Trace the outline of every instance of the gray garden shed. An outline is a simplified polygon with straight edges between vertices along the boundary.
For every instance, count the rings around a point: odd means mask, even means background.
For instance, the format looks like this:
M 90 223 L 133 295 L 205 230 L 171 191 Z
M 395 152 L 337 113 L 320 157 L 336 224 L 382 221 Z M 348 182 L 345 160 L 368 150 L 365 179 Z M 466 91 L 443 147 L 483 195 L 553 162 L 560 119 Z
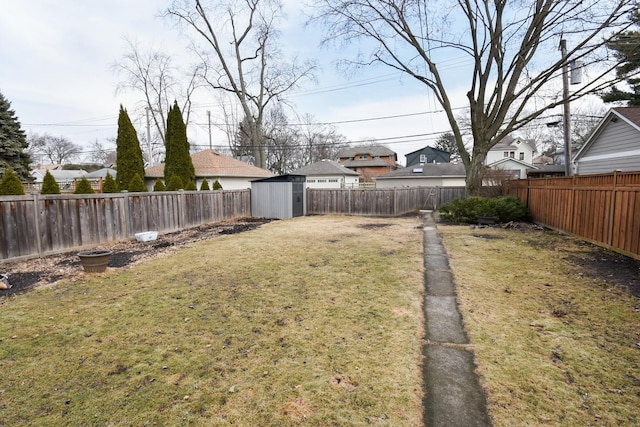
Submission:
M 274 218 L 282 219 L 303 216 L 306 214 L 306 177 L 303 175 L 295 175 L 288 174 L 262 179 L 251 181 L 251 209 L 253 217 Z

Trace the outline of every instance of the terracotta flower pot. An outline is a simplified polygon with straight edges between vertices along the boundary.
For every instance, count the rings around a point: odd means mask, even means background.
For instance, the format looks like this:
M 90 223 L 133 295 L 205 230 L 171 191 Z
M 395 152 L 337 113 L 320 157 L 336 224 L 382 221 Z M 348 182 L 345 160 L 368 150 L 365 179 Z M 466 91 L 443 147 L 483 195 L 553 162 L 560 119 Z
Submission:
M 105 271 L 112 251 L 108 250 L 93 250 L 91 251 L 86 251 L 78 253 L 81 263 L 84 268 L 85 272 L 92 273 L 99 273 Z

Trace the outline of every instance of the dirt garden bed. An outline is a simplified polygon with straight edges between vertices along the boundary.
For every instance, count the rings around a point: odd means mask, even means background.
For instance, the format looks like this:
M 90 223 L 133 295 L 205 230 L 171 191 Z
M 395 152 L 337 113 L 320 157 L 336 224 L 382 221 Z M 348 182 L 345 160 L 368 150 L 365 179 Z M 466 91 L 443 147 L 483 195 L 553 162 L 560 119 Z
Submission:
M 93 249 L 108 249 L 113 252 L 109 261 L 108 267 L 114 269 L 123 269 L 139 261 L 158 256 L 165 256 L 193 242 L 210 239 L 220 235 L 235 234 L 254 229 L 273 220 L 261 218 L 243 218 L 236 220 L 204 225 L 176 232 L 158 235 L 158 239 L 144 243 L 132 240 L 102 245 Z M 21 293 L 40 286 L 51 286 L 57 281 L 63 279 L 69 279 L 73 280 L 85 274 L 76 251 L 54 255 L 0 264 L 0 272 L 8 275 L 12 288 L 0 291 L 0 297 Z

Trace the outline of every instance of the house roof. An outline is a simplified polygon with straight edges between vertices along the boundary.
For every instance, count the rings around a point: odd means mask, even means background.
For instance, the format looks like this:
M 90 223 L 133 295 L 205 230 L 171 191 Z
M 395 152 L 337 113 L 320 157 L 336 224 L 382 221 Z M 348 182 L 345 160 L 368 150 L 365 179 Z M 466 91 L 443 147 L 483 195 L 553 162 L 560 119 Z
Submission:
M 463 164 L 441 163 L 439 164 L 426 164 L 419 166 L 415 165 L 395 170 L 375 178 L 376 180 L 385 179 L 401 179 L 423 177 L 459 177 L 463 178 L 466 177 L 466 172 Z
M 296 174 L 309 176 L 312 175 L 349 175 L 358 176 L 358 173 L 345 167 L 337 162 L 332 160 L 322 160 L 299 168 L 291 172 L 291 174 Z
M 88 178 L 106 178 L 107 173 L 108 173 L 115 179 L 117 174 L 117 170 L 110 168 L 103 168 L 86 174 L 85 176 Z
M 640 107 L 616 107 L 609 110 L 590 134 L 586 142 L 582 146 L 573 159 L 574 162 L 580 158 L 598 138 L 608 124 L 615 120 L 620 119 L 624 121 L 639 132 L 640 132 Z
M 274 176 L 271 172 L 218 153 L 212 150 L 207 149 L 198 152 L 191 155 L 196 177 L 217 177 L 221 176 L 234 177 L 243 177 L 260 178 Z M 145 169 L 145 176 L 151 178 L 164 177 L 164 163 Z
M 373 157 L 377 156 L 382 157 L 394 156 L 394 158 L 397 158 L 397 154 L 393 151 L 381 145 L 371 145 L 367 146 L 358 146 L 344 149 L 339 152 L 338 155 L 339 158 L 348 158 L 363 154 L 368 154 Z
M 533 169 L 537 169 L 538 165 L 532 165 L 526 162 L 513 158 L 508 157 L 510 158 L 502 158 L 499 160 L 488 165 L 491 168 L 508 163 L 514 163 L 520 166 L 527 168 Z
M 517 148 L 517 141 L 523 142 L 531 148 L 533 152 L 537 151 L 535 144 L 535 141 L 531 139 L 527 140 L 519 138 L 515 138 L 510 136 L 507 136 L 504 138 L 490 149 L 490 151 L 499 150 L 503 150 L 509 148 Z
M 83 170 L 66 170 L 56 169 L 54 170 L 49 170 L 49 172 L 57 182 L 71 181 L 77 179 L 81 178 L 87 174 L 87 172 Z M 36 179 L 36 182 L 42 182 L 43 179 L 46 173 L 46 169 L 37 169 L 31 171 L 31 175 Z

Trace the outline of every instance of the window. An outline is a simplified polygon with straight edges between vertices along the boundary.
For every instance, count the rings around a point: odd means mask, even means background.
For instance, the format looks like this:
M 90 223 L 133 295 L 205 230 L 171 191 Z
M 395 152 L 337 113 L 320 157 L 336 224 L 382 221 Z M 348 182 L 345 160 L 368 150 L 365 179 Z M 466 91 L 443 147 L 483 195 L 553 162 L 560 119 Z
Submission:
M 511 158 L 515 158 L 515 152 L 511 151 L 510 153 L 509 151 L 509 157 Z
M 365 154 L 360 154 L 362 155 L 358 155 L 358 159 L 361 160 L 365 160 L 369 157 Z
M 338 181 L 338 179 L 328 179 L 328 182 L 337 183 Z
M 427 159 L 427 156 L 424 154 L 420 154 L 420 163 L 426 163 Z
M 526 153 L 522 152 L 520 153 L 519 154 L 519 160 L 524 160 L 525 156 L 525 154 Z
M 505 158 L 509 157 L 509 152 L 505 151 L 503 154 L 503 155 Z

